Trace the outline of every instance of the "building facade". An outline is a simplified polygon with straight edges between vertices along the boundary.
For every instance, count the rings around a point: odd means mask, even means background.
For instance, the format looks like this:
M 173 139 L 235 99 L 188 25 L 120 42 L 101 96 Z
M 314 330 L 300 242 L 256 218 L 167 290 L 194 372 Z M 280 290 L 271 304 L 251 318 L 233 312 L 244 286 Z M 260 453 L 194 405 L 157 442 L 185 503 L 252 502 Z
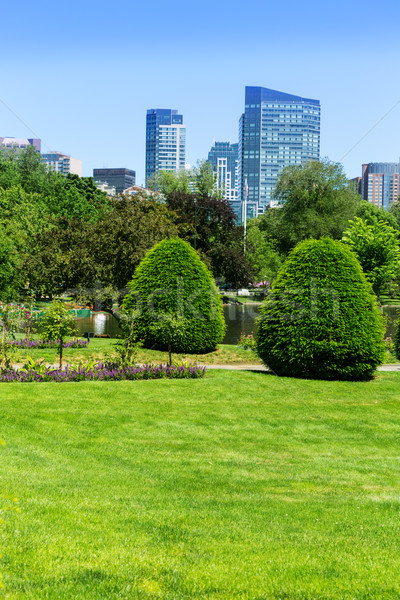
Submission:
M 31 138 L 27 139 L 23 138 L 5 137 L 0 137 L 0 147 L 4 148 L 13 149 L 23 149 L 29 146 L 33 146 L 40 154 L 41 151 L 41 139 Z
M 111 187 L 115 187 L 117 194 L 122 192 L 128 188 L 135 185 L 136 181 L 136 172 L 130 169 L 122 168 L 101 168 L 99 169 L 93 169 L 93 177 L 96 183 L 105 183 Z
M 231 204 L 235 212 L 240 220 L 240 204 L 238 201 L 238 191 L 237 187 L 238 177 L 238 144 L 232 144 L 229 142 L 215 142 L 208 154 L 208 161 L 212 166 L 213 170 L 217 177 L 217 188 L 224 191 L 224 196 Z
M 148 109 L 146 117 L 146 144 L 145 171 L 146 185 L 150 177 L 161 170 L 166 171 L 172 171 L 176 172 L 185 168 L 186 129 L 183 123 L 183 115 L 179 114 L 177 110 L 167 109 Z
M 82 161 L 80 160 L 64 154 L 60 152 L 54 151 L 46 154 L 42 154 L 42 162 L 46 164 L 48 168 L 66 175 L 70 173 L 82 176 Z
M 115 197 L 117 194 L 116 189 L 114 186 L 110 186 L 107 182 L 98 182 L 94 181 L 98 189 L 106 194 L 111 197 Z
M 309 160 L 318 160 L 320 156 L 320 101 L 289 94 L 266 88 L 246 86 L 245 91 L 245 110 L 239 121 L 239 145 L 238 184 L 239 200 L 242 204 L 246 198 L 248 217 L 256 216 L 263 213 L 267 207 L 274 205 L 272 194 L 278 176 L 286 166 L 299 165 Z
M 363 199 L 380 208 L 389 209 L 393 203 L 397 202 L 400 194 L 400 163 L 370 163 L 362 165 L 361 189 L 360 192 Z

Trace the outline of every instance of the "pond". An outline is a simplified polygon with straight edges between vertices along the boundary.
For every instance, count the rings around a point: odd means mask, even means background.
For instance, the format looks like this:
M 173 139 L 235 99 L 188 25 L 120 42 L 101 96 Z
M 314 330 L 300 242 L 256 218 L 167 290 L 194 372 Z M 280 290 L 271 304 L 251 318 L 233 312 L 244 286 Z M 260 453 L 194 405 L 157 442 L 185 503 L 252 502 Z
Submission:
M 255 331 L 255 320 L 258 315 L 259 303 L 248 303 L 241 305 L 224 305 L 224 315 L 227 327 L 226 333 L 222 343 L 227 344 L 236 344 L 240 337 L 241 332 L 247 335 Z M 108 335 L 113 338 L 117 336 L 120 332 L 116 319 L 111 314 L 100 312 L 91 314 L 93 316 L 76 319 L 76 324 L 80 335 L 87 331 L 93 332 L 97 335 Z M 394 322 L 398 317 L 400 313 L 400 307 L 394 306 L 384 306 L 383 311 L 389 318 L 386 335 L 393 335 L 394 331 Z
M 252 332 L 254 328 L 254 321 L 258 313 L 258 308 L 261 304 L 255 303 L 254 304 L 236 305 L 224 305 L 224 315 L 227 326 L 226 334 L 222 343 L 227 344 L 236 344 L 240 337 L 241 332 L 248 334 Z M 108 335 L 113 338 L 117 336 L 120 332 L 117 320 L 113 316 L 108 313 L 100 312 L 95 312 L 89 317 L 85 317 L 76 319 L 76 326 L 80 336 L 85 332 L 93 332 L 97 335 Z

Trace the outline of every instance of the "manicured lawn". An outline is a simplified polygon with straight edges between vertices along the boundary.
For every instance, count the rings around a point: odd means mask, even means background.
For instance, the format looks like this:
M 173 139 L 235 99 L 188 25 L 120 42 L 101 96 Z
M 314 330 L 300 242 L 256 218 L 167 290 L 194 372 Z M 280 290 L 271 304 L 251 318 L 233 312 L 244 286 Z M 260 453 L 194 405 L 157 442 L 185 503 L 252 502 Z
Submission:
M 7 599 L 219 599 L 296 599 L 400 599 L 399 553 L 400 549 L 400 373 L 382 373 L 373 381 L 366 383 L 322 382 L 279 378 L 263 373 L 211 371 L 201 380 L 60 384 L 0 384 L 1 434 L 8 446 L 0 449 L 1 493 L 18 496 L 21 513 L 8 513 L 0 530 L 0 548 L 3 554 L 0 564 Z
M 262 364 L 259 358 L 252 352 L 248 350 L 244 350 L 234 345 L 219 345 L 216 351 L 206 354 L 199 355 L 179 354 L 173 353 L 173 359 L 176 360 L 194 362 L 205 364 L 219 365 L 228 364 Z M 76 363 L 82 360 L 102 360 L 109 354 L 115 351 L 114 345 L 117 340 L 100 338 L 92 339 L 86 349 L 64 349 L 63 356 L 64 363 Z M 42 359 L 51 364 L 57 364 L 58 360 L 56 349 L 31 349 L 29 350 L 20 350 L 16 353 L 14 361 L 19 363 L 23 363 L 28 355 L 37 360 Z M 153 363 L 168 362 L 168 352 L 162 352 L 157 350 L 141 349 L 138 356 L 138 362 L 143 363 L 149 362 Z

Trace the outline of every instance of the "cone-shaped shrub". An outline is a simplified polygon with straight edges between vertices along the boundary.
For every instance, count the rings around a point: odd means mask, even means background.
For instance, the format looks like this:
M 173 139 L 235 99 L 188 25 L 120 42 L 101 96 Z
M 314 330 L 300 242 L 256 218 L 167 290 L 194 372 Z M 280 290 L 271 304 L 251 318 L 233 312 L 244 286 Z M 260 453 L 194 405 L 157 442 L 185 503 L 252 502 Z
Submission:
M 384 354 L 383 336 L 384 332 L 383 319 L 374 294 L 354 254 L 340 242 L 327 238 L 316 240 L 311 239 L 300 243 L 294 248 L 278 273 L 269 296 L 263 304 L 258 324 L 257 349 L 260 357 L 278 375 L 327 379 L 359 380 L 370 378 L 378 365 L 382 362 Z
M 134 330 L 137 336 L 142 339 L 145 347 L 167 350 L 171 343 L 173 352 L 202 353 L 213 350 L 224 336 L 225 326 L 221 300 L 211 274 L 194 249 L 186 241 L 175 238 L 161 241 L 149 251 L 136 269 L 133 279 L 128 285 L 131 291 L 124 300 L 124 308 L 130 311 L 135 308 L 137 314 L 134 318 Z

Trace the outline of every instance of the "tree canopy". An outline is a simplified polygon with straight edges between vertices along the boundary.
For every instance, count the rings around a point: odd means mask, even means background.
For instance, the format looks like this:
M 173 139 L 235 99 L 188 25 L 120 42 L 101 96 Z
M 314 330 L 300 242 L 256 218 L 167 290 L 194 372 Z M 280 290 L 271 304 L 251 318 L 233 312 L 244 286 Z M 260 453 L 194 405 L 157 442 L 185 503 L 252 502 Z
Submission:
M 311 237 L 316 239 L 326 236 L 340 240 L 349 220 L 354 217 L 361 198 L 349 183 L 341 165 L 327 160 L 321 161 L 312 161 L 299 165 L 286 167 L 278 178 L 273 196 L 279 203 L 281 207 L 281 214 L 279 228 L 275 231 L 280 251 L 287 252 L 300 241 Z
M 367 277 L 370 281 L 375 293 L 379 296 L 386 285 L 400 275 L 400 251 L 398 233 L 386 220 L 381 220 L 371 212 L 368 221 L 357 217 L 353 220 L 349 221 L 348 227 L 344 233 L 343 238 L 343 242 L 349 246 L 357 257 Z
M 305 239 L 328 236 L 340 240 L 349 220 L 354 218 L 362 200 L 347 180 L 341 165 L 325 160 L 321 161 L 312 161 L 299 165 L 286 167 L 278 178 L 273 197 L 279 203 L 278 207 L 270 208 L 262 215 L 248 222 L 247 238 L 248 242 L 248 258 L 254 269 L 257 278 L 270 280 L 274 278 L 284 258 L 297 243 Z

